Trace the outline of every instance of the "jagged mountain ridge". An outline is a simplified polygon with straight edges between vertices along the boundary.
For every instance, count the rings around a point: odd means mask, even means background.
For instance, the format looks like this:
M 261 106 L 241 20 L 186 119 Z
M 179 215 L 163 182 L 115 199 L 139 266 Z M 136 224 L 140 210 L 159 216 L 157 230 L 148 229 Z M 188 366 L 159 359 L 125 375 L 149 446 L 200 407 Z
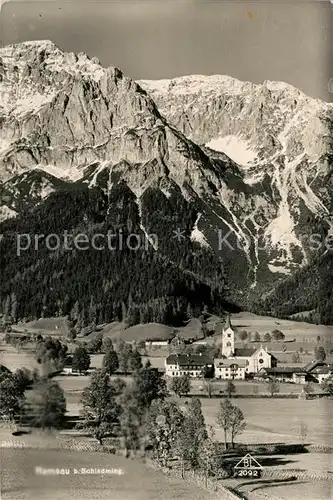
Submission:
M 0 50 L 0 174 L 7 190 L 27 171 L 37 170 L 69 182 L 85 183 L 90 187 L 99 186 L 108 194 L 114 185 L 123 179 L 135 194 L 140 209 L 140 199 L 148 187 L 155 187 L 168 198 L 174 189 L 179 189 L 184 198 L 193 202 L 197 210 L 191 237 L 203 245 L 217 249 L 216 230 L 221 230 L 223 235 L 231 233 L 232 250 L 225 246 L 222 253 L 235 263 L 240 275 L 234 278 L 246 290 L 248 286 L 265 288 L 273 273 L 286 273 L 307 261 L 305 248 L 299 243 L 290 207 L 291 201 L 298 200 L 295 213 L 299 212 L 302 230 L 312 230 L 318 218 L 327 217 L 332 213 L 329 180 L 332 173 L 330 136 L 322 132 L 319 153 L 321 174 L 311 181 L 319 186 L 310 208 L 303 197 L 308 185 L 306 181 L 296 190 L 283 191 L 282 186 L 289 186 L 290 176 L 308 166 L 308 159 L 299 150 L 292 152 L 292 141 L 279 142 L 274 136 L 287 137 L 286 126 L 296 134 L 300 127 L 296 119 L 290 121 L 299 99 L 306 105 L 313 102 L 294 89 L 284 88 L 283 93 L 292 93 L 283 99 L 290 111 L 287 115 L 272 90 L 227 78 L 229 92 L 223 94 L 213 78 L 202 77 L 194 92 L 188 92 L 179 78 L 180 93 L 168 91 L 160 83 L 142 82 L 138 85 L 115 68 L 103 69 L 95 58 L 91 60 L 84 54 L 65 54 L 50 41 L 20 43 Z M 244 165 L 239 165 L 223 153 L 214 151 L 212 141 L 220 136 L 241 139 L 254 148 Z M 316 112 L 330 123 L 331 106 L 316 101 Z M 15 215 L 6 202 L 2 206 L 3 218 Z M 285 216 L 289 224 L 284 232 L 285 242 L 281 236 Z M 309 110 L 304 119 L 306 124 L 313 115 Z M 141 227 L 149 231 L 149 217 Z M 261 237 L 265 244 L 262 250 L 258 244 Z M 178 89 L 178 80 L 171 88 Z M 240 121 L 232 116 L 244 116 Z
M 294 261 L 304 265 L 308 260 L 306 245 L 302 239 L 304 233 L 310 234 L 314 229 L 312 222 L 307 227 L 307 220 L 325 220 L 328 228 L 333 228 L 333 178 L 333 105 L 308 97 L 287 83 L 267 81 L 260 85 L 239 81 L 227 76 L 218 75 L 210 76 L 194 75 L 167 80 L 139 82 L 150 94 L 167 120 L 195 142 L 227 153 L 240 165 L 246 185 L 253 186 L 264 180 L 270 196 L 269 206 L 265 207 L 258 225 L 252 205 L 230 191 L 224 194 L 230 199 L 230 208 L 242 227 L 251 221 L 253 237 L 276 251 L 276 255 L 272 254 L 268 265 L 273 272 L 288 272 Z
M 242 185 L 242 180 L 236 164 L 226 157 L 217 158 L 202 149 L 173 127 L 160 115 L 152 99 L 135 83 L 115 68 L 104 69 L 84 55 L 65 54 L 49 41 L 23 43 L 1 49 L 1 142 L 0 169 L 2 180 L 9 184 L 14 177 L 28 170 L 37 168 L 63 179 L 87 183 L 93 187 L 102 176 L 104 188 L 109 191 L 113 184 L 123 179 L 139 199 L 149 186 L 159 187 L 168 197 L 173 184 L 179 187 L 185 199 L 194 199 L 200 206 L 200 221 L 201 225 L 210 224 L 213 237 L 216 241 L 215 228 L 223 228 L 226 234 L 232 227 L 234 241 L 237 228 L 232 217 L 221 201 L 221 194 L 225 188 L 224 176 L 231 175 Z M 245 239 L 246 251 L 237 248 L 237 253 L 245 263 L 245 275 L 251 268 L 250 244 Z M 200 233 L 200 228 L 194 227 L 195 234 Z

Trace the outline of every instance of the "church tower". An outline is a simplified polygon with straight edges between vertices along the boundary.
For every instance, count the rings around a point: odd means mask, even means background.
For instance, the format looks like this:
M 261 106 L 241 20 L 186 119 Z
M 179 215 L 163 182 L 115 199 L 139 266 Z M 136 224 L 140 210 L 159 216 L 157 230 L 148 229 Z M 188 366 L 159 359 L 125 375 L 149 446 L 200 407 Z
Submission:
M 224 327 L 222 333 L 222 355 L 226 357 L 230 357 L 233 356 L 234 352 L 234 348 L 235 340 L 234 329 L 233 331 L 230 318 L 230 314 L 228 314 L 225 326 Z

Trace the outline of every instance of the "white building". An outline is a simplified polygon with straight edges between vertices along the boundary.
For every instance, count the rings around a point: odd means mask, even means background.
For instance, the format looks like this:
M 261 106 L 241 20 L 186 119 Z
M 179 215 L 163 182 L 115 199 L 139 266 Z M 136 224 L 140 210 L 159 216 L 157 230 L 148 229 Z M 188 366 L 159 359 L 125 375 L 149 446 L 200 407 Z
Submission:
M 236 360 L 223 358 L 219 358 L 214 360 L 214 374 L 215 378 L 220 379 L 242 380 L 246 378 L 245 377 L 247 362 L 245 359 Z
M 150 338 L 145 341 L 145 346 L 148 347 L 166 347 L 168 346 L 170 342 L 170 338 Z
M 201 378 L 206 375 L 213 374 L 213 361 L 205 355 L 197 354 L 193 355 L 187 354 L 172 354 L 165 359 L 165 372 L 167 376 L 174 377 L 178 377 L 183 375 L 187 375 L 192 378 Z

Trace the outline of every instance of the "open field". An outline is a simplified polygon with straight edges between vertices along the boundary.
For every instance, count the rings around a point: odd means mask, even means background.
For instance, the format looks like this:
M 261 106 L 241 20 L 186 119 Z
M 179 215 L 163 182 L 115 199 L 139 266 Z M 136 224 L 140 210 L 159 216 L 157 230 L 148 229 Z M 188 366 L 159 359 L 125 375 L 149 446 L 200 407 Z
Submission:
M 237 399 L 233 401 L 243 411 L 247 424 L 245 431 L 236 441 L 247 443 L 300 443 L 300 424 L 303 420 L 307 427 L 307 433 L 306 442 L 327 445 L 333 445 L 333 425 L 331 416 L 333 412 L 333 399 L 300 400 L 296 399 L 250 399 Z M 223 432 L 216 424 L 215 417 L 219 404 L 219 399 L 211 399 L 201 398 L 206 424 L 214 427 L 217 440 L 223 441 Z M 179 400 L 182 407 L 186 399 Z
M 3 500 L 28 500 L 32 499 L 45 500 L 68 500 L 68 498 L 75 500 L 87 499 L 116 500 L 189 500 L 217 500 L 219 497 L 204 490 L 195 485 L 191 485 L 181 480 L 168 478 L 162 473 L 147 468 L 137 460 L 129 460 L 121 457 L 100 453 L 67 451 L 69 450 L 7 449 L 2 449 L 1 480 Z M 103 468 L 110 469 L 121 469 L 124 474 L 75 474 L 73 469 L 92 468 Z M 61 468 L 70 469 L 70 474 L 58 476 L 35 474 L 35 467 L 50 468 Z
M 308 339 L 315 340 L 318 335 L 325 340 L 329 340 L 331 337 L 331 341 L 333 344 L 333 326 L 315 325 L 303 322 L 299 322 L 291 320 L 285 320 L 264 316 L 260 316 L 247 312 L 242 312 L 231 316 L 232 325 L 236 328 L 250 332 L 257 332 L 261 335 L 276 329 L 282 331 L 285 335 L 287 340 L 295 338 L 299 340 Z
M 2 342 L 0 345 L 0 365 L 2 364 L 11 370 L 14 371 L 19 368 L 25 367 L 31 370 L 40 367 L 37 362 L 33 354 L 24 350 L 18 353 L 17 349 Z
M 68 331 L 66 324 L 66 317 L 57 317 L 55 318 L 41 318 L 37 320 L 25 323 L 19 323 L 15 325 L 15 329 L 22 331 L 26 330 L 29 332 L 35 333 L 37 332 L 43 335 L 50 335 L 54 334 L 59 335 L 66 335 Z

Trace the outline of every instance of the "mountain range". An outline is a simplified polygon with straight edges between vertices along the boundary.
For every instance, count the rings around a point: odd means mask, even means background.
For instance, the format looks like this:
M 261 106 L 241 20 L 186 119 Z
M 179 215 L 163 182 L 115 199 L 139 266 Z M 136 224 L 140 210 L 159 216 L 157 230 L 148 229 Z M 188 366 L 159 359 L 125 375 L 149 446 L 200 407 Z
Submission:
M 260 86 L 221 75 L 206 76 L 194 75 L 159 81 L 133 81 L 116 68 L 103 68 L 97 59 L 81 54 L 65 53 L 49 41 L 32 41 L 0 48 L 0 232 L 5 236 L 0 243 L 1 286 L 0 297 L 3 311 L 15 308 L 15 317 L 67 314 L 84 323 L 126 318 L 132 324 L 141 321 L 181 322 L 190 314 L 199 314 L 203 307 L 219 313 L 229 308 L 244 308 L 286 316 L 296 312 L 311 311 L 315 321 L 332 322 L 332 259 L 329 245 L 333 231 L 333 105 L 308 97 L 287 83 L 265 81 Z M 17 235 L 61 234 L 65 231 L 92 236 L 98 232 L 106 235 L 110 230 L 129 235 L 134 233 L 149 242 L 142 250 L 127 249 L 121 252 L 79 251 L 68 252 L 62 247 L 52 251 L 32 245 L 17 256 Z M 153 244 L 152 234 L 156 236 L 159 245 Z

